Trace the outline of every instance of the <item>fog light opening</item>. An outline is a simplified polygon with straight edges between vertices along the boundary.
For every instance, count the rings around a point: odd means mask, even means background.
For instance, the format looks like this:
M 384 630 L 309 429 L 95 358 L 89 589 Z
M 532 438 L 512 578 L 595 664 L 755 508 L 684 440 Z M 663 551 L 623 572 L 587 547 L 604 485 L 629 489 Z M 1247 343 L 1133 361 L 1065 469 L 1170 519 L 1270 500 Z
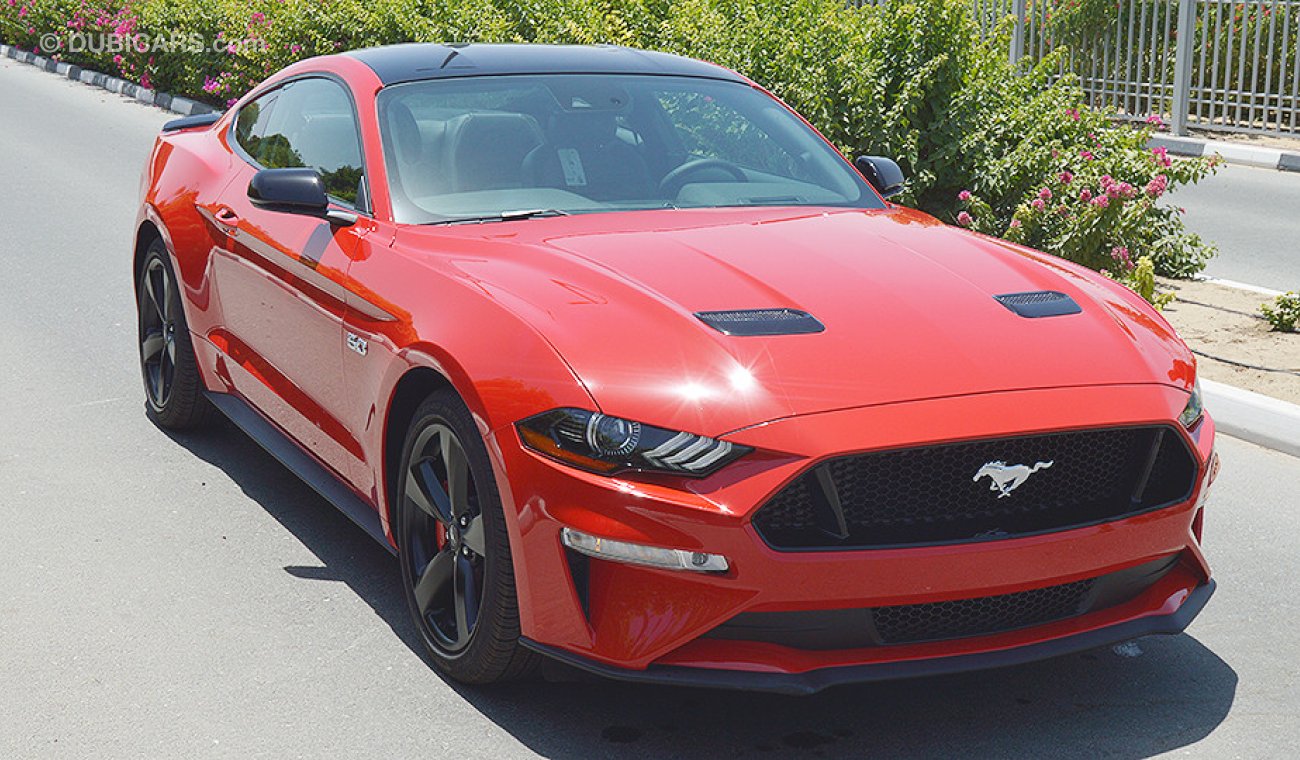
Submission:
M 656 547 L 594 536 L 565 526 L 561 533 L 562 543 L 572 550 L 594 558 L 666 569 L 708 573 L 721 573 L 729 570 L 729 562 L 721 555 L 687 550 Z

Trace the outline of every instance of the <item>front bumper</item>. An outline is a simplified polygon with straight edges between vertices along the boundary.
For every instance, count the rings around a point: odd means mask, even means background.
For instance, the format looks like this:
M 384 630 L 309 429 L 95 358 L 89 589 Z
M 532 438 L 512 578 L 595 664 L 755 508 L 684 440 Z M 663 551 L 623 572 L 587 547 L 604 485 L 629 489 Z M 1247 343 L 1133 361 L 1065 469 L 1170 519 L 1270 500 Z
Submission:
M 606 477 L 576 471 L 524 450 L 511 427 L 494 432 L 493 458 L 511 533 L 523 636 L 530 647 L 584 669 L 627 680 L 653 680 L 806 693 L 838 683 L 965 670 L 1033 660 L 1143 635 L 1181 631 L 1204 604 L 1213 586 L 1199 544 L 1199 513 L 1211 470 L 1213 423 L 1207 416 L 1188 437 L 1202 476 L 1187 502 L 1126 519 L 1059 532 L 978 543 L 849 551 L 777 552 L 766 545 L 749 522 L 754 510 L 812 461 L 839 453 L 1045 431 L 1170 422 L 1186 404 L 1186 393 L 1169 387 L 1143 385 L 1042 390 L 982 395 L 849 410 L 788 419 L 727 435 L 727 439 L 753 446 L 758 452 L 701 481 Z M 979 636 L 924 643 L 848 649 L 804 649 L 756 641 L 719 640 L 705 635 L 740 614 L 911 605 L 1015 593 L 1092 578 L 1174 556 L 1176 567 L 1134 599 L 1109 608 L 1045 624 Z M 564 526 L 595 535 L 643 544 L 723 554 L 732 565 L 726 574 L 714 575 L 652 569 L 596 560 L 575 562 L 559 541 Z
M 951 674 L 1027 663 L 1088 650 L 1148 635 L 1181 633 L 1204 607 L 1215 589 L 1215 582 L 1211 580 L 1191 590 L 1173 612 L 1132 619 L 1113 625 L 1056 638 L 1038 641 L 1013 648 L 900 661 L 838 666 L 797 673 L 715 669 L 667 664 L 653 664 L 642 670 L 625 669 L 602 663 L 524 638 L 521 642 L 525 647 L 565 664 L 599 676 L 629 682 L 809 695 L 833 686 L 897 679 Z

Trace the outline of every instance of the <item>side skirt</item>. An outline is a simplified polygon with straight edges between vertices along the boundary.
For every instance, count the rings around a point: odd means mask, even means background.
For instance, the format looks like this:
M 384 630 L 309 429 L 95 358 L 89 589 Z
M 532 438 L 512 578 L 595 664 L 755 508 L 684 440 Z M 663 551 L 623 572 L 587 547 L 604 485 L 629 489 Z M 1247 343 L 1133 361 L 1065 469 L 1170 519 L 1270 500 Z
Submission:
M 288 469 L 354 522 L 392 554 L 397 554 L 385 535 L 379 514 L 373 507 L 366 503 L 324 466 L 246 402 L 234 395 L 207 391 L 206 396 L 226 417 Z

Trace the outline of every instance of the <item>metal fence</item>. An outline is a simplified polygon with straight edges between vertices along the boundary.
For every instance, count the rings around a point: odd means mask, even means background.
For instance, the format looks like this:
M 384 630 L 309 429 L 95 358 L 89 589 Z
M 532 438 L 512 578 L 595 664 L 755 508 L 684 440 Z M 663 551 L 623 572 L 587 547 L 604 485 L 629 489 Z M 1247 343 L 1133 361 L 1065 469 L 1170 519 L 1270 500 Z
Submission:
M 1300 0 L 1118 0 L 1113 18 L 1082 23 L 1082 29 L 1069 30 L 1050 23 L 1053 11 L 1063 0 L 1010 0 L 1012 14 L 1017 14 L 1025 39 L 1024 55 L 1033 60 L 1063 44 L 1070 51 L 1062 67 L 1076 73 L 1092 104 L 1112 108 L 1132 119 L 1157 114 L 1168 120 L 1177 134 L 1189 127 L 1211 130 L 1300 135 Z
M 1007 16 L 1015 16 L 1010 53 L 1012 59 L 1037 62 L 1060 48 L 1066 51 L 1059 70 L 1077 75 L 1091 105 L 1114 109 L 1123 117 L 1138 120 L 1160 115 L 1178 135 L 1190 128 L 1300 136 L 1300 0 L 1118 0 L 1103 11 L 1079 12 L 1078 0 L 971 0 L 974 17 L 986 35 Z

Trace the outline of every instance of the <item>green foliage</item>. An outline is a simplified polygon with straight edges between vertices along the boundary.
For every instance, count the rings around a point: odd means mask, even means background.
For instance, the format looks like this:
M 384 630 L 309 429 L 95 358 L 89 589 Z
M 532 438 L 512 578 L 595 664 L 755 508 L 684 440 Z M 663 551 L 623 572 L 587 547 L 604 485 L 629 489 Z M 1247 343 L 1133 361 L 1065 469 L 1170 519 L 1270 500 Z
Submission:
M 1028 71 L 1019 71 L 1007 61 L 1010 23 L 984 41 L 976 32 L 968 0 L 892 0 L 882 5 L 853 6 L 838 0 L 266 0 L 15 0 L 16 6 L 0 5 L 0 38 L 30 48 L 41 33 L 51 31 L 70 41 L 73 31 L 125 31 L 157 38 L 186 34 L 204 43 L 184 51 L 74 52 L 65 48 L 64 59 L 147 82 L 159 89 L 225 105 L 271 73 L 298 59 L 359 47 L 410 41 L 493 41 L 621 44 L 697 57 L 743 72 L 801 113 L 847 155 L 884 155 L 897 159 L 910 180 L 900 202 L 983 232 L 1026 244 L 1109 273 L 1132 287 L 1145 258 L 1155 274 L 1185 278 L 1204 268 L 1213 250 L 1184 228 L 1177 209 L 1160 201 L 1166 191 L 1202 178 L 1214 165 L 1204 158 L 1174 161 L 1144 148 L 1150 131 L 1113 125 L 1107 114 L 1087 109 L 1076 81 L 1057 79 L 1058 61 L 1052 56 Z M 1104 0 L 1083 0 L 1084 10 Z
M 1277 296 L 1272 303 L 1261 304 L 1261 311 L 1274 330 L 1288 332 L 1294 332 L 1300 329 L 1300 295 L 1296 292 L 1292 291 Z

